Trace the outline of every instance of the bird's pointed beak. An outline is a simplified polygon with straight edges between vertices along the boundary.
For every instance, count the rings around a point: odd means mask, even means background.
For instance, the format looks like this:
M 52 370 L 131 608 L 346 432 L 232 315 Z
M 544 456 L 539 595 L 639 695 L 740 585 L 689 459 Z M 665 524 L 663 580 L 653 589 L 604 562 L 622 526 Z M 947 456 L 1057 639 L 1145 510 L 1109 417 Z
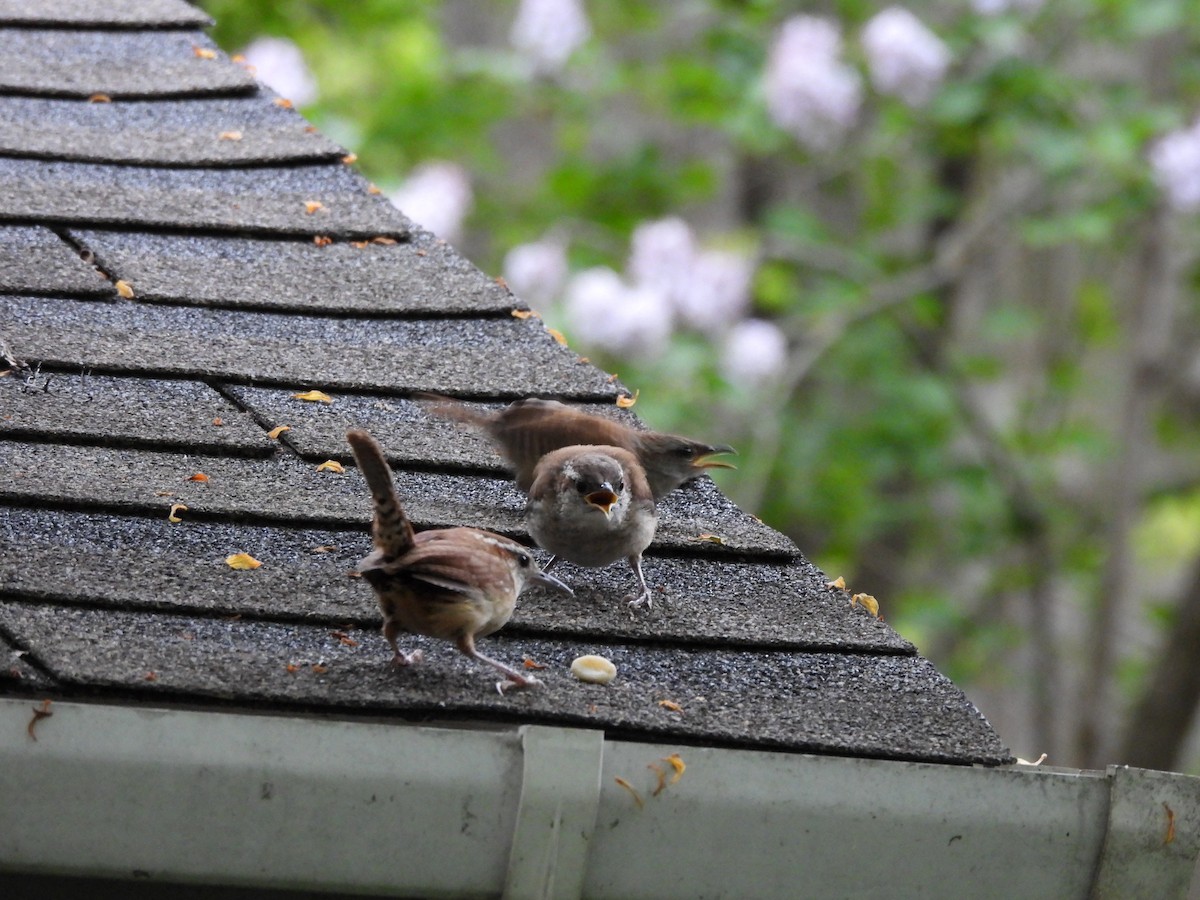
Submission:
M 717 468 L 736 469 L 735 465 L 724 460 L 714 460 L 710 457 L 723 454 L 737 454 L 733 447 L 726 445 L 711 446 L 703 453 L 696 457 L 692 464 L 693 468 L 700 469 Z
M 611 510 L 618 500 L 618 495 L 606 486 L 587 494 L 584 498 L 587 503 L 600 509 L 607 516 L 611 515 Z
M 535 584 L 550 588 L 573 596 L 575 592 L 567 584 L 556 577 L 539 569 L 529 577 L 529 581 Z

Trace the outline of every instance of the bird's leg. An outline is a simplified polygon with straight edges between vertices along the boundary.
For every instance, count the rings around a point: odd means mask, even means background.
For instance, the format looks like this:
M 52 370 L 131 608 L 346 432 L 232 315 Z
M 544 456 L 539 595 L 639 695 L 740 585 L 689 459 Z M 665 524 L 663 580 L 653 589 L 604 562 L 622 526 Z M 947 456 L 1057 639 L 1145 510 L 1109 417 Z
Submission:
M 634 595 L 630 595 L 625 598 L 630 608 L 635 609 L 645 606 L 649 610 L 652 606 L 652 596 L 643 574 L 641 563 L 641 553 L 639 552 L 627 558 L 636 575 L 641 593 Z
M 539 680 L 532 676 L 523 674 L 502 663 L 483 654 L 476 649 L 472 635 L 467 634 L 456 642 L 457 647 L 463 654 L 493 667 L 507 676 L 507 681 L 500 681 L 496 683 L 497 692 L 503 695 L 508 688 L 523 689 L 531 688 L 541 684 Z
M 400 650 L 397 641 L 397 636 L 401 629 L 394 621 L 387 621 L 383 627 L 383 635 L 395 653 L 390 664 L 395 667 L 405 667 L 418 664 L 423 660 L 423 651 L 419 649 L 406 653 Z

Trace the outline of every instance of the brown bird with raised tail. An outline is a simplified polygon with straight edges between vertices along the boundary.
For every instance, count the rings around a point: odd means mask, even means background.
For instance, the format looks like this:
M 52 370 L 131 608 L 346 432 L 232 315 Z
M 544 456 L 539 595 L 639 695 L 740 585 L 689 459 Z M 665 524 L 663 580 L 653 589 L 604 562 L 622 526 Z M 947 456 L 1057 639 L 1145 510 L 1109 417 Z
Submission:
M 403 653 L 396 642 L 399 632 L 405 631 L 451 641 L 463 654 L 494 667 L 507 677 L 495 685 L 502 694 L 506 688 L 528 688 L 540 683 L 531 675 L 522 673 L 477 651 L 474 641 L 503 627 L 512 615 L 519 593 L 534 583 L 572 594 L 570 587 L 540 569 L 527 547 L 505 537 L 476 528 L 462 527 L 415 532 L 395 490 L 392 474 L 378 442 L 363 430 L 351 430 L 346 434 L 357 464 L 367 482 L 373 502 L 373 551 L 356 566 L 376 593 L 384 619 L 383 634 L 394 652 L 393 664 L 403 667 L 421 661 L 421 651 Z

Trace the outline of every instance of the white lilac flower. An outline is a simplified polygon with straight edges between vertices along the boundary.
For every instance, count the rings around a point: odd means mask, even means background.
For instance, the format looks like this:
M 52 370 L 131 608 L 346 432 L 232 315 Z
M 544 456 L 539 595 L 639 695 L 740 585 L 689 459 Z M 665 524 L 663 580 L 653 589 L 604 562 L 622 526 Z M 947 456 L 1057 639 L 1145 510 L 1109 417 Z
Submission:
M 1018 12 L 1031 14 L 1039 10 L 1044 4 L 1046 0 L 972 0 L 972 6 L 977 14 L 989 16 L 1001 15 L 1011 10 Z
M 241 52 L 248 64 L 254 67 L 257 78 L 281 96 L 290 100 L 297 106 L 307 105 L 317 100 L 318 92 L 316 80 L 307 66 L 300 48 L 289 39 L 275 37 L 262 37 L 255 40 Z
M 894 6 L 881 11 L 868 21 L 862 32 L 861 41 L 866 55 L 872 83 L 879 92 L 899 97 L 910 106 L 922 106 L 930 100 L 943 79 L 951 60 L 950 51 L 942 41 L 908 10 Z
M 821 18 L 799 15 L 784 22 L 769 53 L 764 79 L 764 89 L 768 111 L 773 121 L 810 148 L 819 150 L 832 149 L 855 123 L 861 101 L 861 80 L 858 73 L 840 60 L 841 40 L 836 24 Z
M 519 245 L 509 250 L 503 261 L 503 276 L 510 289 L 518 297 L 534 306 L 544 306 L 557 298 L 568 275 L 568 263 L 565 248 L 561 243 L 548 239 Z
M 1200 207 L 1200 120 L 1189 128 L 1173 131 L 1160 138 L 1149 149 L 1148 156 L 1153 176 L 1171 206 L 1181 210 L 1193 210 Z
M 696 255 L 690 276 L 686 284 L 686 290 L 674 299 L 674 307 L 680 321 L 690 327 L 710 335 L 720 334 L 741 318 L 748 306 L 754 269 L 752 261 L 740 254 L 724 251 L 704 251 Z
M 739 386 L 752 388 L 773 380 L 781 374 L 787 358 L 787 340 L 777 326 L 764 320 L 750 319 L 740 323 L 729 332 L 722 347 L 719 362 L 722 375 L 730 383 Z
M 646 357 L 663 350 L 671 334 L 671 313 L 669 305 L 660 293 L 648 287 L 628 287 L 617 273 L 605 267 L 597 267 L 578 273 L 567 286 L 565 301 L 565 311 L 573 339 L 584 345 L 596 347 L 615 354 L 633 357 Z
M 526 55 L 533 71 L 542 74 L 554 73 L 562 70 L 572 53 L 588 40 L 592 31 L 581 0 L 521 0 L 510 33 L 510 43 L 518 50 Z
M 673 306 L 685 292 L 694 267 L 696 253 L 695 240 L 692 230 L 685 221 L 675 217 L 639 224 L 635 229 L 631 238 L 631 249 L 626 272 L 634 283 L 652 288 L 664 295 Z
M 473 204 L 473 194 L 466 171 L 457 164 L 441 161 L 425 163 L 416 167 L 398 189 L 390 195 L 391 202 L 407 216 L 427 230 L 450 242 L 456 242 L 461 235 L 463 223 Z

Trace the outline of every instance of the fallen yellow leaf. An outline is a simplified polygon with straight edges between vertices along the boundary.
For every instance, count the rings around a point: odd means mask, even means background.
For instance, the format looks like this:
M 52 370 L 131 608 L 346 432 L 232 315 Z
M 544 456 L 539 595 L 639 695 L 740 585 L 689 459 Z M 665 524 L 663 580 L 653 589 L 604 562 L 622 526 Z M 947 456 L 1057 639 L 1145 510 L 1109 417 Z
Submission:
M 879 613 L 879 603 L 873 596 L 865 593 L 854 594 L 850 601 L 852 606 L 857 604 L 862 606 L 873 616 L 878 617 Z
M 311 200 L 305 202 L 306 214 L 310 215 L 323 208 L 324 204 L 319 201 Z
M 281 425 L 271 429 L 268 433 L 268 437 L 273 440 L 278 439 L 281 434 L 285 431 L 290 430 L 290 426 L 285 425 Z
M 631 794 L 639 809 L 644 808 L 644 801 L 640 794 L 628 781 L 621 777 L 617 776 L 614 780 L 618 785 L 627 790 Z
M 200 471 L 186 478 L 188 481 L 197 482 L 207 482 L 210 480 L 208 476 Z
M 243 552 L 239 552 L 226 557 L 225 562 L 231 568 L 237 570 L 249 570 L 261 567 L 262 563 L 248 554 Z
M 350 153 L 345 156 L 341 160 L 343 164 L 350 165 L 356 162 L 358 158 L 356 153 Z
M 214 59 L 217 55 L 215 51 L 211 49 L 193 46 L 193 52 L 196 57 L 204 59 Z
M 671 784 L 677 783 L 686 769 L 686 765 L 678 753 L 674 753 L 661 759 L 668 763 L 674 770 L 674 774 L 671 780 Z
M 848 590 L 843 576 L 839 576 L 832 581 L 826 583 L 827 587 L 843 591 Z
M 658 705 L 659 705 L 671 711 L 682 713 L 683 709 L 681 705 L 671 700 L 666 699 L 658 701 Z
M 226 141 L 241 141 L 243 137 L 242 131 L 224 131 L 219 134 L 219 140 Z
M 331 404 L 334 402 L 332 397 L 325 393 L 318 390 L 311 390 L 307 392 L 293 394 L 291 398 L 313 402 L 319 402 L 327 404 Z
M 559 330 L 548 327 L 546 330 L 555 341 L 560 345 L 564 347 L 569 346 L 566 338 Z
M 539 314 L 533 310 L 527 310 L 515 309 L 511 311 L 512 317 L 524 320 L 532 317 L 535 318 L 540 318 Z
M 119 295 L 125 299 L 132 299 L 134 296 L 134 292 L 132 287 L 127 281 L 121 280 L 117 280 L 114 285 Z
M 654 763 L 651 763 L 646 766 L 655 773 L 656 779 L 656 787 L 651 791 L 652 796 L 656 797 L 667 787 L 665 770 L 661 767 Z
M 293 107 L 293 102 L 286 98 L 278 97 L 273 100 L 274 105 L 282 108 L 289 109 Z
M 619 396 L 616 400 L 616 404 L 619 408 L 626 409 L 633 407 L 636 403 L 641 390 L 636 388 L 634 393 L 632 396 L 624 395 Z
M 316 235 L 313 239 L 314 244 L 319 247 L 325 247 L 333 244 L 333 240 L 330 236 L 324 235 Z
M 719 535 L 710 533 L 702 533 L 693 539 L 697 541 L 707 542 L 722 545 L 726 544 L 724 538 Z
M 89 96 L 87 102 L 92 103 L 111 103 L 113 99 L 109 95 L 101 93 L 96 93 Z
M 317 471 L 329 471 L 339 474 L 343 474 L 345 471 L 344 466 L 336 460 L 327 460 L 317 466 Z
M 170 509 L 168 517 L 168 521 L 172 523 L 178 523 L 182 522 L 182 519 L 176 515 L 177 512 L 189 509 L 185 504 L 173 504 Z

